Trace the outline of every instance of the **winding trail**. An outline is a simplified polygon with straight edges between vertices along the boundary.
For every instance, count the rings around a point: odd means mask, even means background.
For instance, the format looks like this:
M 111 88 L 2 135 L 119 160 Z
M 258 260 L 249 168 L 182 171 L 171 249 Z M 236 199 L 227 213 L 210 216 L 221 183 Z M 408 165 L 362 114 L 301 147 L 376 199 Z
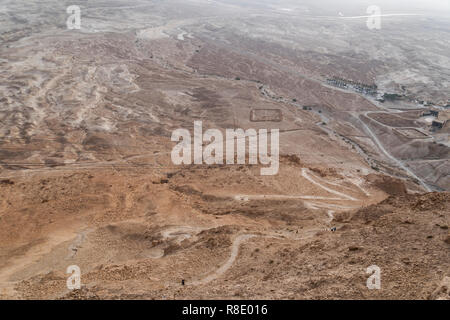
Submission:
M 347 199 L 338 198 L 317 196 L 301 195 L 273 195 L 269 194 L 253 195 L 246 195 L 240 194 L 234 196 L 234 199 L 239 201 L 260 200 L 265 200 L 263 199 L 272 200 L 286 200 L 293 199 L 314 200 L 332 200 L 337 201 L 341 200 L 345 200 Z
M 218 269 L 211 274 L 202 279 L 190 282 L 191 285 L 199 285 L 206 284 L 214 280 L 224 274 L 233 264 L 237 257 L 239 252 L 239 248 L 242 243 L 254 237 L 256 237 L 259 235 L 251 234 L 243 234 L 245 235 L 240 235 L 235 238 L 232 245 L 231 250 L 231 254 L 227 261 Z
M 256 237 L 260 237 L 280 239 L 303 240 L 313 237 L 319 229 L 311 229 L 306 231 L 305 231 L 302 237 L 297 237 L 290 235 L 268 234 L 264 235 L 250 234 L 246 234 L 238 235 L 234 240 L 231 247 L 231 252 L 230 256 L 222 266 L 205 277 L 188 283 L 186 284 L 195 286 L 207 284 L 221 276 L 232 267 L 239 253 L 239 249 L 241 244 L 250 239 Z M 327 187 L 313 179 L 308 173 L 308 168 L 302 168 L 302 176 L 312 183 L 328 192 L 339 196 L 340 198 L 300 195 L 235 195 L 233 199 L 240 201 L 247 201 L 251 199 L 297 199 L 320 200 L 332 200 L 357 201 L 359 200 L 350 196 Z M 321 204 L 306 202 L 304 203 L 314 209 L 323 208 L 328 208 L 327 212 L 328 218 L 327 223 L 330 224 L 334 218 L 335 209 L 351 209 L 351 207 L 347 207 L 325 203 Z M 367 191 L 363 193 L 367 195 Z
M 384 155 L 396 164 L 402 169 L 407 172 L 410 176 L 417 180 L 427 192 L 431 192 L 432 191 L 424 181 L 415 174 L 408 168 L 399 160 L 393 156 L 387 151 L 379 140 L 378 138 L 364 121 L 359 118 L 360 121 L 366 130 L 366 131 L 371 137 L 379 149 Z M 367 114 L 370 112 L 366 112 L 364 115 L 369 119 L 371 119 Z
M 343 193 L 336 191 L 321 184 L 313 179 L 308 173 L 308 169 L 306 168 L 302 168 L 301 175 L 302 173 L 302 176 L 312 183 L 316 185 L 330 193 L 332 193 L 341 197 L 345 199 L 346 200 L 357 201 L 357 199 Z
M 198 280 L 190 281 L 187 282 L 187 285 L 194 285 L 192 286 L 202 285 L 206 284 L 218 278 L 224 274 L 228 270 L 232 267 L 238 255 L 241 244 L 252 238 L 259 237 L 277 239 L 284 240 L 288 239 L 298 241 L 305 240 L 310 238 L 314 236 L 318 232 L 324 230 L 320 228 L 313 228 L 305 231 L 303 236 L 299 237 L 286 234 L 242 234 L 237 236 L 234 240 L 231 247 L 231 252 L 230 256 L 227 260 L 222 266 L 205 277 Z M 328 213 L 331 219 L 329 222 L 331 222 L 333 218 L 334 211 L 329 211 Z

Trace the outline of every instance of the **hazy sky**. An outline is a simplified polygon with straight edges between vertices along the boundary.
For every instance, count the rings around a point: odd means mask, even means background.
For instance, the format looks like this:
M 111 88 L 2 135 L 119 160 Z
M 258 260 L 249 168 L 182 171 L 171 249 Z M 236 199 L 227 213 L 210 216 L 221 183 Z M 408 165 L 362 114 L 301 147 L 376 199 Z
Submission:
M 232 3 L 238 5 L 250 7 L 259 7 L 262 5 L 266 7 L 277 7 L 292 8 L 309 7 L 314 11 L 335 12 L 339 12 L 353 14 L 364 14 L 368 6 L 372 5 L 376 5 L 380 7 L 383 13 L 431 13 L 450 15 L 450 0 L 216 0 L 214 1 L 225 3 Z
M 339 2 L 347 2 L 351 4 L 358 5 L 358 4 L 377 5 L 381 7 L 381 8 L 385 7 L 386 9 L 393 10 L 401 10 L 405 11 L 418 9 L 426 11 L 441 11 L 445 10 L 450 14 L 450 0 L 369 0 L 338 0 L 334 1 L 337 6 Z

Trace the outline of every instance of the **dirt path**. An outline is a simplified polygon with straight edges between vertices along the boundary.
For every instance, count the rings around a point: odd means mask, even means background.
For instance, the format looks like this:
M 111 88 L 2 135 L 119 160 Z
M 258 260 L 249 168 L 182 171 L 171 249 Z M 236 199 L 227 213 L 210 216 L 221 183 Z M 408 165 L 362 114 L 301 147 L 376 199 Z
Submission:
M 324 230 L 321 228 L 313 228 L 304 232 L 303 236 L 298 237 L 287 233 L 277 234 L 265 234 L 261 235 L 253 234 L 242 234 L 237 236 L 232 243 L 230 256 L 222 266 L 207 276 L 198 280 L 195 280 L 191 282 L 187 282 L 187 285 L 194 285 L 194 286 L 206 284 L 216 279 L 224 274 L 228 270 L 232 267 L 238 255 L 241 244 L 253 238 L 258 237 L 277 239 L 283 240 L 290 239 L 288 240 L 300 241 L 308 239 L 314 236 L 318 232 Z M 329 212 L 329 214 L 332 218 L 333 211 Z
M 254 195 L 246 195 L 240 194 L 234 196 L 234 199 L 239 201 L 260 200 L 266 199 L 269 200 L 286 200 L 293 199 L 314 200 L 332 200 L 334 201 L 345 200 L 347 199 L 328 197 L 317 196 L 301 195 L 272 195 L 268 194 Z
M 189 284 L 194 285 L 200 285 L 208 283 L 214 280 L 222 275 L 232 266 L 235 261 L 237 257 L 239 252 L 239 248 L 242 243 L 254 237 L 256 237 L 259 235 L 251 234 L 243 234 L 245 235 L 240 235 L 235 238 L 232 245 L 230 257 L 228 259 L 220 268 L 216 270 L 211 274 L 200 280 L 194 281 Z
M 431 192 L 432 191 L 424 181 L 415 174 L 408 168 L 406 167 L 404 163 L 393 156 L 387 151 L 379 140 L 378 138 L 369 127 L 363 120 L 359 119 L 362 124 L 377 146 L 382 152 L 385 156 L 391 160 L 396 164 L 402 169 L 407 172 L 407 174 L 417 180 L 427 192 Z M 369 119 L 371 118 L 367 116 L 368 112 L 367 111 L 364 115 Z
M 346 200 L 357 201 L 357 199 L 343 193 L 336 191 L 321 184 L 313 179 L 308 173 L 308 169 L 303 167 L 301 172 L 302 176 L 312 183 L 318 186 L 328 192 L 339 196 L 344 198 L 339 200 Z

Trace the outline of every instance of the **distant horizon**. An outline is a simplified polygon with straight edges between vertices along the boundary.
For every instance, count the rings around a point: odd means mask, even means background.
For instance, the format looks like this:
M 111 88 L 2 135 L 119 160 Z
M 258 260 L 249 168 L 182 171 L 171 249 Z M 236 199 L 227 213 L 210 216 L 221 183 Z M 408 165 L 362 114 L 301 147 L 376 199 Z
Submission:
M 430 14 L 431 13 L 439 15 L 450 15 L 450 1 L 444 0 L 410 0 L 397 0 L 393 1 L 385 0 L 345 0 L 341 1 L 319 0 L 236 0 L 215 0 L 210 3 L 218 2 L 221 3 L 246 6 L 250 7 L 255 6 L 262 6 L 271 7 L 275 6 L 286 7 L 286 9 L 298 7 L 310 6 L 316 9 L 328 12 L 332 11 L 336 11 L 336 14 L 346 11 L 348 15 L 358 12 L 364 13 L 365 8 L 371 5 L 379 6 L 383 12 L 390 13 L 416 13 L 420 12 L 424 14 L 426 13 Z

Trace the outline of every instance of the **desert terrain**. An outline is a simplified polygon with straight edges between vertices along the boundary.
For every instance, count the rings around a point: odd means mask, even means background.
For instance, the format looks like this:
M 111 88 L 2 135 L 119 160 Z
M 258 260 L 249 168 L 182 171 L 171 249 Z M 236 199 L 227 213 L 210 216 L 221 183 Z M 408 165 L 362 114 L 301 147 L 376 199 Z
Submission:
M 80 1 L 82 29 L 67 29 L 67 7 L 75 3 L 55 0 L 18 2 L 6 0 L 0 12 L 0 299 L 450 299 L 450 274 L 450 123 L 447 119 L 450 100 L 450 25 L 446 15 L 395 16 L 385 19 L 380 30 L 369 30 L 362 19 L 340 19 L 338 8 L 322 10 L 312 0 L 299 4 L 293 1 Z M 195 121 L 202 121 L 204 129 L 279 129 L 279 172 L 272 176 L 260 175 L 261 164 L 173 164 L 171 133 L 180 127 L 192 131 Z M 368 290 L 366 269 L 373 264 L 381 268 L 381 290 Z M 68 265 L 80 266 L 81 289 L 71 290 L 66 286 Z M 365 14 L 366 6 L 342 8 L 345 14 Z

